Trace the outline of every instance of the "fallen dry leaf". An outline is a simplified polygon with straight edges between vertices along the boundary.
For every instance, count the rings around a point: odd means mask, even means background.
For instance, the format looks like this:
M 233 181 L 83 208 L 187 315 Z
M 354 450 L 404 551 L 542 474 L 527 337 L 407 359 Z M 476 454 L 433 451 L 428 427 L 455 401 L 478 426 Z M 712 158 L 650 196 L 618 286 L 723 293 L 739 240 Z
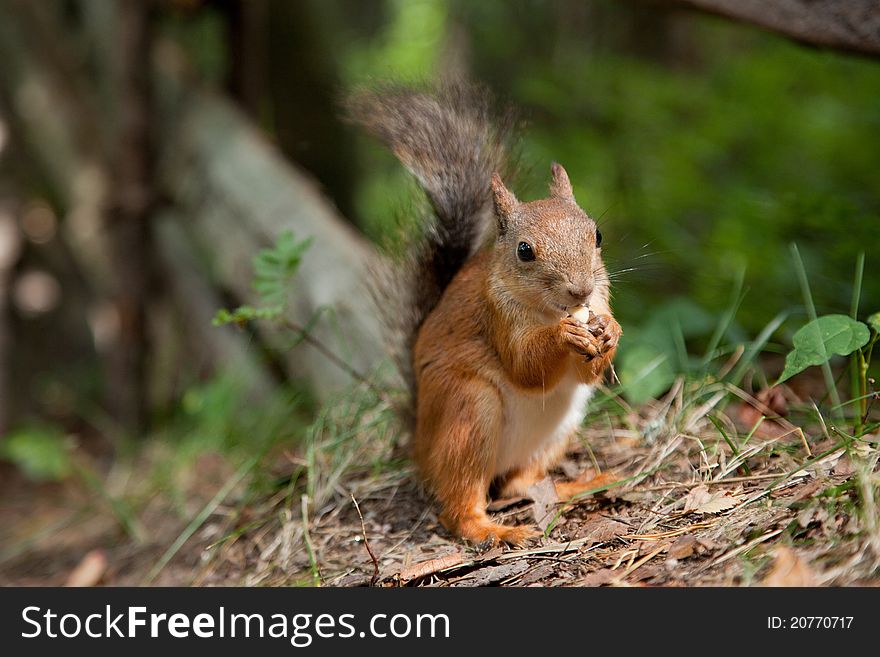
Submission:
M 751 428 L 757 423 L 761 416 L 774 417 L 786 417 L 788 414 L 788 406 L 784 395 L 780 387 L 772 387 L 758 392 L 755 396 L 756 404 L 744 401 L 740 404 L 739 411 L 740 419 L 743 424 Z
M 707 486 L 701 485 L 694 488 L 685 496 L 683 513 L 687 514 L 712 499 L 712 495 L 709 491 Z
M 554 574 L 557 568 L 556 564 L 552 563 L 545 563 L 534 568 L 528 572 L 520 579 L 519 584 L 523 586 L 528 586 Z
M 506 564 L 484 568 L 469 574 L 467 578 L 459 582 L 457 586 L 468 587 L 474 587 L 485 586 L 496 583 L 525 572 L 530 568 L 526 560 L 520 560 Z
M 654 578 L 660 574 L 660 567 L 654 564 L 652 564 L 638 569 L 626 578 L 627 583 L 633 584 Z
M 789 412 L 788 405 L 783 392 L 782 388 L 777 386 L 761 390 L 756 397 L 758 401 L 764 404 L 779 417 L 786 417 Z
M 806 528 L 815 522 L 818 525 L 826 532 L 834 532 L 837 524 L 836 516 L 832 516 L 827 509 L 820 505 L 815 500 L 810 505 L 801 510 L 796 516 L 798 523 L 801 528 Z
M 466 561 L 462 553 L 455 553 L 413 564 L 406 568 L 399 573 L 400 580 L 409 581 L 415 579 L 460 565 Z
M 684 499 L 684 506 L 683 513 L 689 513 L 706 514 L 719 513 L 733 508 L 740 503 L 740 499 L 724 491 L 719 491 L 714 493 L 710 493 L 707 486 L 701 485 L 691 490 Z
M 623 523 L 613 519 L 601 516 L 583 524 L 579 529 L 575 537 L 579 539 L 588 539 L 593 543 L 599 543 L 608 541 L 618 536 L 625 535 L 630 532 L 629 526 Z
M 98 584 L 106 571 L 108 564 L 107 558 L 103 550 L 95 549 L 86 554 L 85 556 L 69 575 L 64 585 L 68 587 L 92 587 Z
M 706 537 L 702 537 L 697 539 L 701 552 L 705 551 L 710 553 L 718 551 L 721 547 L 718 542 L 710 538 Z
M 695 513 L 704 514 L 710 514 L 719 513 L 733 508 L 739 505 L 740 499 L 728 493 L 721 493 L 715 495 L 694 510 Z
M 588 574 L 574 584 L 577 586 L 590 587 L 596 587 L 605 585 L 612 581 L 618 574 L 610 568 L 602 568 Z
M 807 587 L 816 585 L 816 577 L 809 565 L 790 548 L 783 546 L 776 549 L 775 554 L 775 560 L 770 572 L 762 582 L 764 586 L 773 587 Z
M 555 485 L 549 476 L 533 484 L 528 489 L 528 494 L 534 503 L 532 509 L 534 520 L 542 532 L 546 530 L 556 515 L 559 498 L 558 498 Z
M 852 476 L 855 471 L 855 467 L 849 455 L 844 454 L 833 468 L 832 473 L 834 475 L 848 478 L 848 477 Z
M 808 466 L 799 472 L 805 472 L 819 478 L 825 477 L 831 474 L 836 467 L 838 463 L 845 455 L 845 449 L 840 449 L 824 458 L 819 460 Z
M 679 560 L 687 558 L 693 555 L 697 547 L 697 539 L 692 535 L 683 535 L 671 545 L 668 551 L 668 558 Z
M 365 587 L 371 585 L 371 575 L 367 575 L 362 573 L 352 573 L 341 578 L 332 583 L 332 586 L 341 588 L 356 587 Z
M 505 551 L 503 547 L 499 546 L 496 546 L 491 548 L 487 551 L 481 554 L 477 560 L 479 562 L 483 562 L 492 561 L 503 555 Z

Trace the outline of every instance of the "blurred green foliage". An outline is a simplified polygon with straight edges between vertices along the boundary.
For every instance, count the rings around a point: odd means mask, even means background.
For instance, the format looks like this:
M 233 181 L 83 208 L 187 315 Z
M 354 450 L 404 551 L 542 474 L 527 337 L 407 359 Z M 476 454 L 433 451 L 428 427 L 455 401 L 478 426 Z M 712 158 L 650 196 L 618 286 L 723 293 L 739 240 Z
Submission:
M 675 373 L 693 371 L 696 352 L 751 338 L 771 323 L 782 328 L 786 343 L 804 319 L 789 243 L 799 244 L 818 313 L 838 312 L 851 296 L 853 267 L 858 251 L 867 251 L 861 306 L 868 313 L 880 305 L 880 265 L 876 257 L 880 223 L 880 63 L 846 55 L 819 51 L 732 21 L 695 14 L 671 13 L 637 3 L 528 1 L 471 3 L 463 0 L 426 0 L 419 2 L 385 2 L 385 25 L 361 35 L 351 26 L 336 43 L 343 85 L 352 86 L 379 78 L 432 79 L 464 69 L 522 112 L 521 174 L 512 184 L 522 199 L 544 195 L 551 161 L 562 161 L 572 178 L 578 200 L 602 224 L 617 314 L 625 328 L 618 367 L 630 400 L 642 401 L 665 390 Z M 383 242 L 424 210 L 412 179 L 380 146 L 362 138 L 355 203 L 361 228 Z M 730 307 L 732 287 L 738 298 L 719 335 L 712 336 Z M 791 320 L 775 319 L 781 311 L 790 311 Z
M 65 438 L 58 430 L 50 428 L 24 428 L 5 436 L 0 445 L 0 458 L 13 464 L 29 478 L 35 481 L 56 481 L 64 478 L 70 474 L 72 469 L 69 453 L 69 446 Z
M 581 204 L 600 221 L 607 239 L 606 257 L 612 270 L 625 270 L 615 288 L 616 305 L 626 325 L 643 325 L 652 308 L 685 297 L 714 314 L 725 308 L 733 281 L 744 269 L 747 296 L 736 319 L 749 333 L 757 331 L 781 308 L 797 305 L 797 284 L 788 255 L 788 244 L 796 240 L 805 259 L 819 312 L 838 309 L 849 297 L 854 256 L 861 248 L 868 251 L 863 297 L 867 309 L 880 299 L 880 270 L 870 247 L 877 245 L 880 216 L 880 63 L 848 56 L 817 51 L 727 20 L 692 15 L 647 27 L 655 51 L 647 54 L 635 47 L 647 29 L 633 17 L 644 8 L 637 3 L 577 3 L 425 1 L 385 3 L 388 21 L 383 28 L 336 44 L 345 85 L 391 76 L 406 79 L 437 78 L 460 60 L 524 115 L 521 197 L 543 195 L 551 160 L 566 165 Z M 356 201 L 361 225 L 376 238 L 396 227 L 394 216 L 410 211 L 412 184 L 399 166 L 372 143 L 364 141 Z
M 880 267 L 875 256 L 880 217 L 880 62 L 813 49 L 734 21 L 637 2 L 602 0 L 518 0 L 474 3 L 467 0 L 304 0 L 304 13 L 322 46 L 322 71 L 332 71 L 338 95 L 357 85 L 388 79 L 419 82 L 462 73 L 484 83 L 522 115 L 519 176 L 512 184 L 522 199 L 544 195 L 551 160 L 565 164 L 581 204 L 604 226 L 606 260 L 615 276 L 615 309 L 627 329 L 651 327 L 653 311 L 684 298 L 714 316 L 726 309 L 731 288 L 741 276 L 745 298 L 727 332 L 732 340 L 756 334 L 782 308 L 802 313 L 788 246 L 797 241 L 809 275 L 818 313 L 838 312 L 850 295 L 852 263 L 858 250 L 868 253 L 862 292 L 865 311 L 880 306 Z M 413 180 L 384 148 L 352 129 L 346 135 L 357 144 L 353 220 L 374 240 L 399 244 L 398 232 L 426 209 Z M 221 24 L 205 9 L 186 31 L 173 20 L 170 24 L 209 80 L 230 67 L 228 44 L 225 59 L 215 51 L 223 40 Z M 694 331 L 687 339 L 707 342 L 710 333 Z M 624 347 L 637 331 L 626 330 Z M 798 324 L 784 326 L 789 337 Z
M 190 388 L 184 396 L 177 416 L 169 425 L 169 439 L 194 455 L 208 448 L 225 453 L 235 449 L 243 459 L 277 444 L 290 444 L 294 436 L 302 431 L 313 410 L 313 404 L 305 390 L 291 386 L 257 400 L 248 397 L 232 372 L 202 385 Z

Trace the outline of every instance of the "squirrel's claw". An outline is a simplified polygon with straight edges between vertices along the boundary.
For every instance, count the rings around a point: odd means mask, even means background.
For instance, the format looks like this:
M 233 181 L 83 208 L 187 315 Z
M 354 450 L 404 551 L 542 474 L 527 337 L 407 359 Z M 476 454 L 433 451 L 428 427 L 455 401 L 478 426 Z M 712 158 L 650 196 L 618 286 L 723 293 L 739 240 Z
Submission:
M 560 335 L 562 342 L 565 346 L 579 354 L 591 359 L 600 355 L 600 345 L 599 340 L 588 325 L 572 317 L 566 317 L 560 321 Z
M 588 362 L 596 358 L 603 356 L 616 347 L 621 333 L 619 325 L 610 315 L 593 315 L 587 324 L 572 317 L 563 318 L 560 322 L 561 340 L 568 348 L 585 357 L 584 362 Z

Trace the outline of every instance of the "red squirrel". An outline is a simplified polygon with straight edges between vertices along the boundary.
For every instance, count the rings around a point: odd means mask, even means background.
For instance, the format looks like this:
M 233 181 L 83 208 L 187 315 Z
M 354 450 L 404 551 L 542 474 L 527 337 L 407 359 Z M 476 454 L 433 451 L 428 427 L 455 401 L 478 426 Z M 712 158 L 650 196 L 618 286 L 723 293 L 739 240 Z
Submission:
M 459 84 L 432 93 L 392 87 L 359 93 L 349 103 L 351 117 L 385 142 L 425 189 L 435 215 L 413 250 L 402 296 L 408 311 L 404 327 L 415 400 L 415 424 L 411 451 L 422 479 L 441 507 L 440 520 L 451 533 L 478 544 L 486 541 L 519 544 L 538 533 L 532 526 L 507 526 L 490 520 L 485 509 L 490 486 L 495 483 L 501 496 L 522 495 L 561 458 L 582 421 L 593 389 L 614 357 L 621 330 L 609 307 L 609 278 L 602 260 L 602 236 L 593 219 L 577 205 L 566 169 L 553 163 L 548 198 L 521 203 L 503 182 L 498 172 L 505 169 L 505 128 L 492 123 L 489 102 L 483 92 Z M 559 499 L 568 499 L 590 486 L 581 482 L 556 482 Z

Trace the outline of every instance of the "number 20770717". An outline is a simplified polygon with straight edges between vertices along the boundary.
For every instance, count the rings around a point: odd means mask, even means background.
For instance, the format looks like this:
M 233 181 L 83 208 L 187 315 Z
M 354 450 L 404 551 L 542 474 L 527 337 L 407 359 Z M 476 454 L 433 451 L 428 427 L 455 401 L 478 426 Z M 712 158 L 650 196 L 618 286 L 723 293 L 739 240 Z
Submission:
M 787 617 L 769 616 L 767 619 L 767 629 L 849 629 L 852 625 L 854 617 L 850 616 L 795 616 Z

